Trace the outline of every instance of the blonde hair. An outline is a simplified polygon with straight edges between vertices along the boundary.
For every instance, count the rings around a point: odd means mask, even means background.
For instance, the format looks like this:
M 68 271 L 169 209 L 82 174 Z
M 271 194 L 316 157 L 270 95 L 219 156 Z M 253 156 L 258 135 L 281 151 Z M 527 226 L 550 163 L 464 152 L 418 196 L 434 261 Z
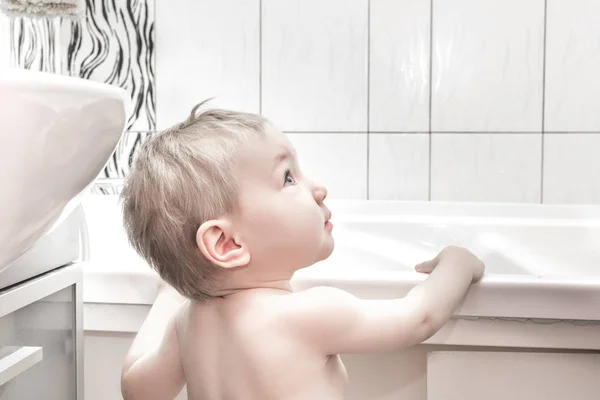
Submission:
M 186 120 L 153 137 L 142 146 L 126 182 L 122 193 L 124 225 L 131 245 L 163 279 L 186 297 L 199 300 L 212 297 L 222 270 L 204 258 L 196 244 L 196 231 L 203 222 L 223 216 L 235 210 L 238 198 L 238 186 L 232 171 L 237 149 L 252 137 L 263 137 L 270 124 L 261 115 L 217 109 L 209 109 L 199 112 L 206 101 L 195 106 Z

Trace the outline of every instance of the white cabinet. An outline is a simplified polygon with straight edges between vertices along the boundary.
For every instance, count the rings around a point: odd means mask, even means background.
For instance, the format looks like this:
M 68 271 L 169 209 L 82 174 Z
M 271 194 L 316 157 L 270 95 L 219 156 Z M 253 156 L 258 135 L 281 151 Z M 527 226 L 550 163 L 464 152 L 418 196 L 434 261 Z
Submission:
M 555 400 L 596 400 L 600 398 L 600 354 L 568 353 L 498 352 L 441 351 L 429 353 L 427 359 L 427 400 L 530 400 L 534 399 Z
M 20 284 L 0 291 L 0 400 L 42 399 L 49 400 L 83 400 L 82 339 L 83 332 L 82 319 L 81 269 L 78 265 L 69 265 Z

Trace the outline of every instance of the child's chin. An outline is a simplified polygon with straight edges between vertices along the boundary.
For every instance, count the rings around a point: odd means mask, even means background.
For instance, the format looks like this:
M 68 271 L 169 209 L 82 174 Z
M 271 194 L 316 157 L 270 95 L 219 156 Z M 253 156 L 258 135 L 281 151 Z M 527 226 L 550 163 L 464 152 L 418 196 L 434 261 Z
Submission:
M 325 260 L 330 257 L 335 247 L 333 239 L 324 247 L 324 248 L 320 258 L 318 261 L 322 261 Z
M 334 247 L 333 242 L 328 246 L 323 246 L 323 247 L 313 262 L 298 269 L 303 269 L 309 267 L 310 267 L 320 262 L 325 260 L 331 256 Z

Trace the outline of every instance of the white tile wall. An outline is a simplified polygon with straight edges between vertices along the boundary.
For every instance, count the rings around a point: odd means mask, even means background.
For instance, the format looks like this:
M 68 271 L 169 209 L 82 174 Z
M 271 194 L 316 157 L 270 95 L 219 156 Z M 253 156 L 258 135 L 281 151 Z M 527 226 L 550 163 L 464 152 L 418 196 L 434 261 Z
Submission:
M 378 200 L 412 200 L 427 201 L 429 194 L 429 134 L 370 134 L 369 139 L 369 199 Z
M 547 23 L 546 88 L 545 130 L 557 132 L 590 131 L 600 132 L 600 0 L 548 0 Z
M 303 156 L 305 170 L 329 185 L 332 197 L 410 200 L 561 202 L 600 202 L 596 149 L 600 148 L 600 28 L 600 0 L 221 0 L 185 0 L 177 2 L 156 1 L 156 110 L 158 130 L 184 118 L 195 103 L 215 95 L 212 105 L 263 113 L 291 136 Z M 0 18 L 0 69 L 8 53 L 8 25 Z M 541 132 L 590 133 L 586 135 L 563 136 L 546 133 L 543 150 Z M 110 56 L 100 69 L 111 71 Z
M 539 203 L 541 199 L 541 134 L 470 134 L 432 134 L 431 169 L 431 199 L 437 201 L 475 201 Z
M 262 111 L 285 131 L 332 131 L 363 132 L 367 131 L 367 40 L 368 0 L 262 0 Z
M 193 1 L 156 1 L 156 82 L 157 126 L 162 129 L 186 117 L 193 105 L 209 97 L 217 97 L 211 104 L 241 110 L 255 112 L 259 112 L 259 37 L 260 17 L 259 0 L 197 0 Z
M 366 199 L 367 195 L 367 133 L 302 133 L 300 134 L 287 134 L 298 154 L 300 166 L 308 178 L 326 185 L 329 198 Z
M 0 70 L 8 68 L 10 65 L 10 22 L 9 18 L 0 12 Z
M 600 134 L 580 134 L 570 133 L 568 134 L 546 134 L 544 138 L 544 172 L 543 199 L 544 203 L 600 203 L 600 144 Z
M 544 26 L 544 0 L 455 0 L 451 1 L 434 0 L 433 22 L 432 131 L 481 132 L 515 131 L 526 132 L 540 132 L 542 119 L 543 36 Z
M 429 94 L 430 56 L 430 19 L 431 9 L 429 1 L 419 0 L 371 0 L 370 23 L 370 122 L 369 131 L 424 132 L 429 131 Z

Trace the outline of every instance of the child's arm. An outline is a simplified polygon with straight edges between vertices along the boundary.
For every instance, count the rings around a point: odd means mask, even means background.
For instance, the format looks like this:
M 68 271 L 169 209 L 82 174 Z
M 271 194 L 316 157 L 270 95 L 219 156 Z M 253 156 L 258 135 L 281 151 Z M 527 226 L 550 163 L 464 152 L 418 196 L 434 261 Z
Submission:
M 289 301 L 285 302 L 285 325 L 302 340 L 326 354 L 375 352 L 400 349 L 421 343 L 438 331 L 451 317 L 467 292 L 472 282 L 480 280 L 483 274 L 484 264 L 465 249 L 450 247 L 441 252 L 435 259 L 417 266 L 418 271 L 432 274 L 425 281 L 412 289 L 405 298 L 390 300 L 362 300 L 344 291 L 332 288 L 324 287 L 309 289 L 289 296 Z
M 178 340 L 175 326 L 176 322 L 175 315 L 185 300 L 173 289 L 164 283 L 159 290 L 158 296 L 140 330 L 136 336 L 126 358 L 122 371 L 121 380 L 121 389 L 124 400 L 172 400 L 180 392 L 184 385 L 184 377 L 180 357 Z

